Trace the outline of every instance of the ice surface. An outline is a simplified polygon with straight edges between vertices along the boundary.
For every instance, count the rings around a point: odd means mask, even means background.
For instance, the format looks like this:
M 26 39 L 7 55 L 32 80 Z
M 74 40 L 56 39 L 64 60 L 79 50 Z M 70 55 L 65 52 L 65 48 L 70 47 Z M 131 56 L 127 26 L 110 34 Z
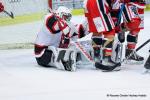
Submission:
M 144 70 L 143 65 L 123 65 L 121 71 L 117 72 L 110 72 L 104 73 L 99 70 L 95 70 L 95 68 L 91 67 L 86 68 L 86 66 L 78 68 L 76 72 L 69 72 L 58 70 L 55 68 L 44 68 L 37 65 L 34 57 L 32 49 L 22 49 L 18 50 L 0 50 L 0 100 L 150 100 L 150 74 L 142 74 Z M 145 30 L 140 33 L 138 46 L 145 41 L 150 38 L 150 26 L 149 21 L 150 13 L 146 13 L 145 20 Z M 148 57 L 148 49 L 150 45 L 147 45 L 138 52 L 140 54 L 146 58 Z M 74 17 L 72 18 L 80 23 L 82 21 L 78 19 L 84 16 Z M 138 97 L 131 97 L 132 93 L 134 95 L 140 95 L 144 94 L 147 97 L 136 96 Z M 119 95 L 114 97 L 108 97 L 107 94 L 115 95 Z M 126 97 L 120 96 L 122 95 L 127 95 Z M 7 28 L 12 27 L 12 25 Z M 0 32 L 1 34 L 1 29 Z

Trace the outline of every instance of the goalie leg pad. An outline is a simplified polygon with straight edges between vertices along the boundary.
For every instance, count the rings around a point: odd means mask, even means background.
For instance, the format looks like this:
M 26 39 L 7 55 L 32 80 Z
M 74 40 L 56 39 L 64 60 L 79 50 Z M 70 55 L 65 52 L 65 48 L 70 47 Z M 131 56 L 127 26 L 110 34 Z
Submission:
M 66 57 L 69 59 L 65 59 L 65 56 L 64 59 L 62 61 L 62 62 L 64 66 L 65 70 L 70 71 L 75 71 L 76 69 L 76 53 L 73 51 L 69 52 L 67 55 L 66 53 Z
M 47 47 L 52 50 L 55 57 L 54 58 L 54 65 L 59 69 L 61 69 L 69 71 L 75 71 L 76 69 L 76 52 L 73 50 L 60 48 L 56 48 L 51 46 Z

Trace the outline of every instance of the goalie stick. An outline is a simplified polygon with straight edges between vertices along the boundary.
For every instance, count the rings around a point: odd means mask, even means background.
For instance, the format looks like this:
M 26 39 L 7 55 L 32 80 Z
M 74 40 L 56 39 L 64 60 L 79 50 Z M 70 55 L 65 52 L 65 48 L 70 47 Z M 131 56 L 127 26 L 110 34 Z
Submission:
M 14 19 L 14 15 L 11 11 L 10 14 L 8 11 L 4 10 L 3 12 L 13 19 Z

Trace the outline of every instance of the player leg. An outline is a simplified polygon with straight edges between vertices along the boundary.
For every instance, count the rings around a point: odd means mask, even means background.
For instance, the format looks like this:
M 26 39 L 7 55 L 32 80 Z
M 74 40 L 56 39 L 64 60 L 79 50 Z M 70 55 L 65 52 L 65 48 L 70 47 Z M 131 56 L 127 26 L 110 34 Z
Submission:
M 143 61 L 144 59 L 144 58 L 140 56 L 134 51 L 137 43 L 138 35 L 140 31 L 140 28 L 139 28 L 141 21 L 141 19 L 139 15 L 137 7 L 133 5 L 127 4 L 126 3 L 125 9 L 123 11 L 124 22 L 127 30 L 129 31 L 129 34 L 127 36 L 127 46 L 125 54 L 126 58 L 127 58 L 131 61 L 131 60 L 138 61 Z M 134 55 L 133 55 L 128 58 L 128 57 L 131 53 L 134 53 Z
M 104 58 L 103 63 L 110 66 L 112 66 L 116 63 L 113 61 L 112 60 L 112 55 L 113 51 L 112 53 L 113 49 L 112 51 L 113 47 L 114 39 L 115 35 L 115 31 L 113 29 L 112 31 L 106 32 L 105 31 L 104 36 L 106 41 L 103 43 L 104 53 Z
M 102 62 L 103 58 L 103 47 L 102 49 L 103 40 L 102 36 L 93 36 L 92 39 L 93 43 L 92 41 L 92 45 L 94 50 L 94 61 L 97 62 Z
M 137 27 L 140 25 L 140 20 L 136 20 L 133 22 L 127 23 L 127 26 L 130 31 L 128 35 L 127 36 L 127 46 L 125 56 L 128 57 L 131 53 L 135 52 L 134 53 L 133 55 L 129 57 L 129 60 L 139 61 L 143 61 L 145 59 L 143 57 L 137 54 L 134 50 L 136 46 L 139 32 L 140 32 L 140 28 Z

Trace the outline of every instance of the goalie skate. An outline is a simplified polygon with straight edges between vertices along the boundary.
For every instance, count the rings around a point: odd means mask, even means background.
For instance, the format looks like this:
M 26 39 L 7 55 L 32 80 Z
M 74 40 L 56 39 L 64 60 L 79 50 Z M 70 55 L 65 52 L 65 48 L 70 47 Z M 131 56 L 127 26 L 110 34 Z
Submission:
M 62 63 L 65 70 L 70 71 L 75 71 L 76 69 L 76 52 L 72 50 L 61 50 L 59 54 L 61 56 L 58 56 L 57 62 L 61 62 Z
M 73 51 L 72 50 L 69 54 L 69 59 L 66 61 L 62 60 L 63 65 L 64 65 L 65 70 L 70 71 L 75 71 L 76 69 L 76 53 Z

